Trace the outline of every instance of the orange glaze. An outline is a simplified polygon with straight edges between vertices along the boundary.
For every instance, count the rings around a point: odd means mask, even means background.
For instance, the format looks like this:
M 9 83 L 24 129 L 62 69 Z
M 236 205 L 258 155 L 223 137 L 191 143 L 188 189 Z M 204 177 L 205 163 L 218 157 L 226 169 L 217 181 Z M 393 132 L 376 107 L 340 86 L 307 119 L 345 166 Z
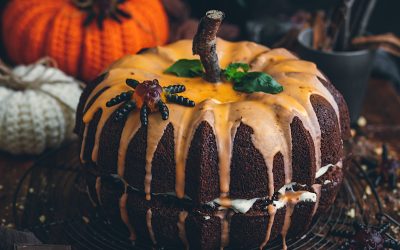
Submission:
M 277 152 L 281 152 L 284 159 L 285 183 L 290 183 L 292 176 L 291 162 L 292 154 L 290 124 L 295 115 L 301 120 L 305 128 L 309 131 L 314 142 L 317 167 L 317 172 L 321 165 L 321 132 L 317 118 L 309 99 L 312 94 L 321 95 L 332 105 L 339 119 L 338 107 L 333 97 L 316 77 L 324 78 L 313 63 L 300 60 L 284 49 L 269 49 L 251 42 L 241 42 L 233 43 L 218 39 L 217 44 L 217 51 L 222 69 L 234 62 L 250 63 L 251 71 L 263 71 L 271 75 L 284 87 L 284 91 L 275 95 L 258 92 L 250 94 L 234 91 L 230 82 L 210 83 L 200 78 L 182 78 L 162 73 L 178 59 L 194 59 L 198 57 L 192 55 L 190 40 L 184 40 L 162 47 L 154 48 L 140 55 L 126 56 L 109 67 L 107 78 L 95 88 L 88 99 L 89 100 L 101 89 L 108 87 L 91 106 L 84 115 L 83 120 L 86 126 L 93 118 L 96 111 L 103 110 L 98 126 L 95 138 L 95 144 L 92 154 L 92 160 L 96 163 L 99 140 L 103 126 L 117 107 L 109 108 L 104 107 L 107 101 L 121 92 L 131 89 L 125 83 L 125 79 L 132 78 L 139 81 L 158 79 L 162 87 L 178 83 L 186 85 L 186 90 L 181 95 L 195 101 L 197 106 L 191 108 L 169 103 L 170 116 L 167 121 L 162 120 L 159 114 L 150 114 L 147 138 L 145 175 L 144 185 L 147 199 L 151 199 L 152 160 L 158 144 L 168 124 L 172 124 L 174 128 L 176 171 L 176 181 L 175 190 L 177 197 L 183 198 L 185 194 L 185 165 L 189 149 L 195 130 L 202 121 L 207 121 L 213 129 L 217 142 L 221 198 L 229 198 L 230 170 L 233 142 L 237 128 L 241 122 L 253 128 L 252 142 L 264 158 L 269 181 L 269 197 L 275 192 L 273 184 L 273 158 Z M 140 127 L 139 110 L 130 113 L 124 127 L 118 151 L 118 175 L 124 178 L 126 153 L 130 142 Z M 289 202 L 296 197 L 288 197 Z
M 122 196 L 121 196 L 119 205 L 120 209 L 121 219 L 127 227 L 130 233 L 130 235 L 129 239 L 133 241 L 136 240 L 136 235 L 135 230 L 130 221 L 128 214 L 127 207 L 127 203 L 128 195 L 126 191 L 125 191 Z
M 179 236 L 186 249 L 189 249 L 189 245 L 186 234 L 186 229 L 185 222 L 188 215 L 188 212 L 186 211 L 181 211 L 179 214 L 177 225 L 179 233 Z
M 150 238 L 155 246 L 157 243 L 155 237 L 155 236 L 152 225 L 152 213 L 151 209 L 148 209 L 146 215 L 146 221 L 147 227 L 149 234 Z
M 191 99 L 197 103 L 196 108 L 189 108 L 169 103 L 170 119 L 164 122 L 158 115 L 151 114 L 149 118 L 148 139 L 146 154 L 146 168 L 145 189 L 148 199 L 151 192 L 151 162 L 158 144 L 167 125 L 171 122 L 174 127 L 175 136 L 176 172 L 176 193 L 181 199 L 184 195 L 184 169 L 189 146 L 195 130 L 200 122 L 206 120 L 213 127 L 216 138 L 219 156 L 221 193 L 228 197 L 229 191 L 230 165 L 232 142 L 238 125 L 242 122 L 256 129 L 253 138 L 253 143 L 265 158 L 270 186 L 270 195 L 274 193 L 272 172 L 273 156 L 279 151 L 284 155 L 286 183 L 291 181 L 291 142 L 289 126 L 291 121 L 295 115 L 300 118 L 313 137 L 317 156 L 317 170 L 320 166 L 320 133 L 318 121 L 309 100 L 309 96 L 315 93 L 324 96 L 337 111 L 337 106 L 328 90 L 319 81 L 316 76 L 323 77 L 317 69 L 314 64 L 296 59 L 293 55 L 281 49 L 271 50 L 251 42 L 230 43 L 222 40 L 218 40 L 218 52 L 222 69 L 232 62 L 249 62 L 255 70 L 263 70 L 270 74 L 284 86 L 284 91 L 276 95 L 261 93 L 248 94 L 234 91 L 230 82 L 214 84 L 206 82 L 201 78 L 182 78 L 162 73 L 165 69 L 178 59 L 192 59 L 197 57 L 191 55 L 191 41 L 185 40 L 163 47 L 159 47 L 140 55 L 128 56 L 114 63 L 109 69 L 109 76 L 91 92 L 91 97 L 106 86 L 110 86 L 95 102 L 84 115 L 84 123 L 89 123 L 97 109 L 102 109 L 103 113 L 98 125 L 92 157 L 93 162 L 97 160 L 98 143 L 102 128 L 107 120 L 116 108 L 106 108 L 105 103 L 119 93 L 131 89 L 125 83 L 126 78 L 132 78 L 132 72 L 135 80 L 141 81 L 151 79 L 158 79 L 162 86 L 180 83 L 184 84 L 187 90 L 182 95 Z M 127 146 L 140 125 L 140 120 L 131 118 L 128 126 L 125 126 L 120 146 L 118 164 L 118 174 L 123 174 Z M 278 109 L 281 116 L 275 116 Z M 136 111 L 130 116 L 135 116 Z
M 270 238 L 271 233 L 273 224 L 274 223 L 275 215 L 277 210 L 275 206 L 271 205 L 268 205 L 267 209 L 268 209 L 269 218 L 267 230 L 265 239 L 259 248 L 262 249 L 265 247 L 268 242 Z

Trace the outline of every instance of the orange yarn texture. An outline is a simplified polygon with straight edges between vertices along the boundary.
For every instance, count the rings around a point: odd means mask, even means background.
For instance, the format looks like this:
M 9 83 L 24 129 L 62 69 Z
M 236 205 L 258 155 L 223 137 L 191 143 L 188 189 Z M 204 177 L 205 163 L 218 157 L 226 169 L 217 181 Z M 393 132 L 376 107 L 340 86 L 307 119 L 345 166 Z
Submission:
M 9 57 L 15 64 L 26 64 L 31 63 L 44 56 L 50 56 L 56 60 L 59 67 L 67 73 L 86 81 L 91 80 L 115 60 L 127 54 L 133 54 L 142 49 L 164 44 L 168 38 L 168 19 L 160 0 L 127 0 L 118 7 L 132 15 L 132 19 L 122 19 L 122 24 L 110 19 L 104 20 L 103 29 L 99 29 L 95 21 L 85 28 L 83 22 L 87 16 L 87 12 L 80 10 L 69 0 L 12 0 L 5 9 L 3 16 L 2 37 Z

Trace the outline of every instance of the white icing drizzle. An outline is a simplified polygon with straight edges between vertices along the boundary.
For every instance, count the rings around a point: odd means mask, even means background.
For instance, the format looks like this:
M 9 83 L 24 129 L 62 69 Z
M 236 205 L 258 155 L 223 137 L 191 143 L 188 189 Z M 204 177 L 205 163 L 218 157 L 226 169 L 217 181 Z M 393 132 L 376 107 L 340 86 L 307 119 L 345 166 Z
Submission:
M 243 213 L 243 214 L 247 213 L 247 212 L 259 198 L 254 198 L 249 200 L 245 199 L 234 199 L 230 200 L 230 208 L 234 210 L 236 212 Z M 218 198 L 213 201 L 214 202 L 222 206 L 224 205 L 224 203 L 223 201 L 222 203 L 220 198 Z
M 328 164 L 328 165 L 321 167 L 316 173 L 315 179 L 319 178 L 320 177 L 326 173 L 330 168 L 336 166 L 332 164 Z
M 317 198 L 316 194 L 311 192 L 305 192 L 301 193 L 301 194 L 298 199 L 299 201 L 308 202 L 316 202 Z
M 315 179 L 317 179 L 325 174 L 329 169 L 333 167 L 337 167 L 342 168 L 342 159 L 340 160 L 335 164 L 327 164 L 327 165 L 320 168 L 316 173 Z

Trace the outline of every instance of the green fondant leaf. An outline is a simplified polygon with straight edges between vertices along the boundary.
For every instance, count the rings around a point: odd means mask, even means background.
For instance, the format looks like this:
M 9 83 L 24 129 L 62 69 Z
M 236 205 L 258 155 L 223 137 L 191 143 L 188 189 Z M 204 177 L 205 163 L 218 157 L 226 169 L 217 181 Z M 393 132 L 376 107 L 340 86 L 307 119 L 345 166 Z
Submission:
M 259 92 L 263 92 L 272 94 L 276 94 L 282 92 L 283 90 L 283 86 L 281 85 L 269 75 L 263 72 L 248 72 L 242 77 L 241 77 L 240 81 L 235 81 L 233 86 L 234 90 L 248 93 Z
M 196 59 L 192 60 L 186 59 L 181 59 L 177 61 L 167 69 L 164 73 L 173 74 L 179 77 L 195 77 L 202 76 L 204 72 L 202 64 L 200 60 Z
M 224 75 L 227 80 L 230 81 L 236 82 L 240 81 L 241 78 L 246 75 L 246 74 L 250 68 L 250 67 L 248 64 L 244 63 L 232 63 L 228 65 L 228 67 L 224 71 Z

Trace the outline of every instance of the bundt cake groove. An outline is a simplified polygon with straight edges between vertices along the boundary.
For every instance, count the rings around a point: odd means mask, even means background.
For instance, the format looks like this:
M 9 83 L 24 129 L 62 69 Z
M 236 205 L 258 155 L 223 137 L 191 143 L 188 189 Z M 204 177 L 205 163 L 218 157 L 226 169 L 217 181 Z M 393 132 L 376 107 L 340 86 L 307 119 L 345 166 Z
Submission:
M 245 238 L 251 238 L 251 233 L 246 232 L 239 236 L 240 227 L 229 231 L 230 224 L 245 221 L 256 228 L 261 228 L 265 233 L 262 237 L 258 234 L 251 247 L 263 247 L 280 233 L 284 238 L 288 235 L 297 235 L 310 223 L 313 215 L 321 211 L 318 207 L 328 206 L 332 203 L 342 179 L 343 141 L 348 138 L 349 132 L 347 107 L 342 97 L 312 63 L 299 60 L 291 53 L 283 49 L 271 49 L 249 42 L 231 43 L 219 39 L 217 48 L 222 68 L 233 62 L 249 62 L 252 71 L 264 71 L 284 86 L 284 91 L 276 95 L 257 93 L 248 94 L 234 91 L 230 83 L 209 84 L 200 78 L 188 79 L 163 74 L 164 70 L 175 61 L 182 58 L 193 59 L 191 53 L 191 41 L 181 41 L 167 46 L 149 50 L 139 55 L 125 57 L 113 65 L 98 79 L 86 89 L 79 104 L 76 131 L 82 137 L 81 160 L 88 165 L 95 165 L 98 175 L 114 175 L 121 179 L 126 187 L 119 197 L 120 216 L 131 232 L 131 239 L 147 238 L 153 244 L 167 244 L 167 241 L 203 248 L 227 246 L 231 243 L 247 247 Z M 150 115 L 148 127 L 141 126 L 139 112 L 134 112 L 117 124 L 113 118 L 117 106 L 106 109 L 105 102 L 130 87 L 125 84 L 126 78 L 133 78 L 139 81 L 158 79 L 162 86 L 179 83 L 185 84 L 187 90 L 182 94 L 198 103 L 194 108 L 170 105 L 170 117 L 166 122 L 158 115 Z M 165 223 L 172 220 L 158 212 L 166 205 L 158 198 L 165 194 L 176 196 L 176 199 L 190 199 L 190 210 L 185 206 L 174 206 L 166 208 L 165 213 L 174 214 L 174 230 L 178 230 L 179 239 L 169 237 L 161 228 L 154 224 L 154 216 L 163 217 Z M 209 225 L 221 231 L 219 238 L 213 234 L 214 242 L 204 242 L 204 235 L 210 234 L 201 228 L 215 220 L 214 216 L 220 218 L 219 225 Z M 264 207 L 265 211 L 256 208 L 259 201 L 271 199 L 280 192 L 280 198 Z M 104 196 L 100 178 L 95 188 L 99 199 Z M 303 190 L 281 192 L 288 185 L 297 186 Z M 147 232 L 135 232 L 144 219 Z M 215 206 L 225 208 L 223 212 L 215 210 Z M 299 221 L 300 225 L 290 224 L 291 220 Z M 202 212 L 208 219 L 197 218 Z M 193 235 L 193 232 L 202 232 L 200 236 Z M 135 197 L 136 203 L 129 203 Z

